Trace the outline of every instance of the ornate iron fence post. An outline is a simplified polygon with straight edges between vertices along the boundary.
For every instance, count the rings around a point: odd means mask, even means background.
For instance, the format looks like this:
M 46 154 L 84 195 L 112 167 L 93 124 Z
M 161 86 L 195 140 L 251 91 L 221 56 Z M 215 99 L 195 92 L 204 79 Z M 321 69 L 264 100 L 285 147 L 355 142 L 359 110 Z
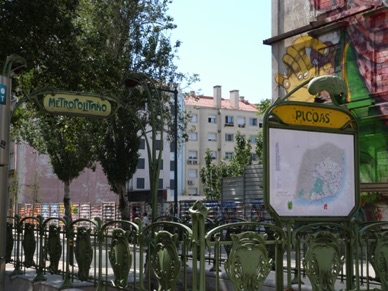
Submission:
M 72 246 L 73 242 L 73 236 L 72 221 L 70 217 L 64 216 L 63 218 L 64 226 L 66 237 L 66 266 L 65 277 L 64 281 L 61 286 L 60 289 L 72 288 L 73 286 L 70 279 L 70 273 L 71 275 L 70 268 L 70 263 L 72 260 L 71 256 L 73 255 L 70 250 Z
M 206 218 L 209 212 L 208 208 L 200 201 L 196 201 L 192 207 L 188 210 L 191 214 L 192 218 L 193 244 L 192 243 L 193 251 L 192 250 L 193 257 L 192 259 L 193 263 L 192 267 L 193 277 L 193 291 L 205 291 L 205 281 L 206 277 L 205 270 L 205 249 L 206 245 L 205 238 L 205 224 Z M 198 259 L 199 261 L 199 271 L 198 268 Z
M 38 224 L 39 244 L 39 249 L 38 247 L 39 255 L 39 260 L 37 270 L 37 274 L 34 279 L 33 281 L 36 282 L 45 281 L 48 279 L 47 278 L 44 274 L 43 270 L 45 266 L 45 258 L 46 252 L 44 248 L 43 241 L 44 239 L 45 225 L 43 222 L 43 217 L 39 215 L 37 216 Z
M 15 215 L 14 217 L 15 222 L 15 226 L 17 237 L 16 242 L 17 240 L 16 249 L 16 259 L 15 268 L 11 274 L 11 277 L 18 275 L 23 274 L 23 272 L 20 267 L 21 258 L 20 253 L 20 236 L 22 232 L 22 223 L 19 215 Z
M 102 227 L 103 222 L 102 222 L 101 218 L 96 217 L 95 219 L 96 223 L 96 231 L 98 242 L 98 252 L 99 250 L 98 259 L 98 280 L 97 291 L 102 291 L 103 289 L 102 269 L 102 246 L 104 239 Z

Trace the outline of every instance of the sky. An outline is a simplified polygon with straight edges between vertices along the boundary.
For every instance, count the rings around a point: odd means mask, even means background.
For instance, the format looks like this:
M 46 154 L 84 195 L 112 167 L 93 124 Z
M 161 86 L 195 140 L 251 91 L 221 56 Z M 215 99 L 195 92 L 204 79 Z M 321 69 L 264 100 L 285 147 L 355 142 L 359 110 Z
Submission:
M 172 31 L 171 39 L 183 41 L 178 51 L 179 60 L 176 60 L 179 72 L 190 74 L 199 74 L 201 81 L 188 86 L 181 84 L 182 92 L 194 91 L 205 96 L 213 96 L 213 86 L 221 85 L 223 99 L 229 99 L 231 90 L 239 90 L 239 94 L 251 103 L 255 104 L 265 99 L 271 98 L 271 47 L 263 44 L 263 40 L 271 38 L 271 0 L 174 0 L 170 7 L 168 14 L 174 18 L 174 22 L 178 27 Z

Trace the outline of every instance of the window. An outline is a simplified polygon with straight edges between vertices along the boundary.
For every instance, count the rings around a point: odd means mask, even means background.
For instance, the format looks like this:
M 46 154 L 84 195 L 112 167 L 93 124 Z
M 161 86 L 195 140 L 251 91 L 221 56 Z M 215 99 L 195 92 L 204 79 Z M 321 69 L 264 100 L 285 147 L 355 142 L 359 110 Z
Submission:
M 175 142 L 173 141 L 171 142 L 170 143 L 170 151 L 171 153 L 175 153 Z
M 188 195 L 197 196 L 198 194 L 197 188 L 188 188 Z
M 175 190 L 175 186 L 174 179 L 170 179 L 170 189 Z
M 164 163 L 162 158 L 160 161 L 160 170 L 163 170 L 163 165 Z
M 197 133 L 196 132 L 192 132 L 190 133 L 189 134 L 189 140 L 192 141 L 197 141 Z
M 137 165 L 137 169 L 145 169 L 145 159 L 143 158 L 139 158 L 138 161 Z
M 145 149 L 145 140 L 143 137 L 140 141 L 140 144 L 139 149 Z
M 225 125 L 228 126 L 232 126 L 234 125 L 234 121 L 233 116 L 225 116 Z
M 259 128 L 262 128 L 263 127 L 263 123 L 260 122 L 259 124 Z
M 170 171 L 175 171 L 175 161 L 170 161 Z
M 198 121 L 198 115 L 196 114 L 192 114 L 191 117 L 190 122 L 193 123 L 197 123 Z
M 232 142 L 234 141 L 234 134 L 225 134 L 225 141 Z
M 258 160 L 257 155 L 256 153 L 251 153 L 252 161 L 257 161 Z
M 187 164 L 196 164 L 198 163 L 197 156 L 197 151 L 189 151 L 188 154 Z
M 209 115 L 208 118 L 208 123 L 213 123 L 213 124 L 217 122 L 216 120 L 216 116 L 214 115 Z
M 210 157 L 211 155 L 212 159 L 216 159 L 217 157 L 217 152 L 215 151 L 210 151 Z
M 225 160 L 231 160 L 233 157 L 233 152 L 225 152 Z
M 250 118 L 249 121 L 249 125 L 252 126 L 257 126 L 257 118 Z
M 238 127 L 244 128 L 245 126 L 245 117 L 237 117 L 237 121 Z
M 137 189 L 144 189 L 145 187 L 145 179 L 143 178 L 137 178 L 136 185 L 137 183 Z
M 188 177 L 191 178 L 197 178 L 198 176 L 198 170 L 196 169 L 189 169 L 188 172 Z
M 208 133 L 208 141 L 216 141 L 217 139 L 217 134 L 215 133 Z
M 189 159 L 197 159 L 197 151 L 189 151 L 188 153 Z
M 158 182 L 158 189 L 163 189 L 164 188 L 163 185 L 163 179 L 159 179 Z
M 252 144 L 256 144 L 256 136 L 254 135 L 250 135 L 249 138 L 249 143 Z
M 163 145 L 161 141 L 162 140 L 156 140 L 156 150 L 163 150 Z

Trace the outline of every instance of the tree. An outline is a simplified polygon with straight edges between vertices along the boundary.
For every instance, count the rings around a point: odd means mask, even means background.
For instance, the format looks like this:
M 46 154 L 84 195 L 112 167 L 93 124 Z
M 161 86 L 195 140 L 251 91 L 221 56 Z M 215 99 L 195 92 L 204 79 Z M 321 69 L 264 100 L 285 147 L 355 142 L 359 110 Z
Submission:
M 252 164 L 251 146 L 249 142 L 244 138 L 244 136 L 237 132 L 236 137 L 236 141 L 234 149 L 234 154 L 229 164 L 223 161 L 220 161 L 219 165 L 214 165 L 212 156 L 209 148 L 205 154 L 205 167 L 201 168 L 200 172 L 201 182 L 202 182 L 206 199 L 220 199 L 221 195 L 221 179 L 227 177 L 239 176 L 243 174 L 246 166 Z
M 260 128 L 255 138 L 256 142 L 256 153 L 258 160 L 259 164 L 262 164 L 263 160 L 263 149 L 264 145 L 263 136 L 263 130 L 261 129 Z
M 80 91 L 100 94 L 114 98 L 120 106 L 113 117 L 104 122 L 88 120 L 88 126 L 83 126 L 85 136 L 89 136 L 89 141 L 100 136 L 98 154 L 113 191 L 124 197 L 125 179 L 130 179 L 134 172 L 137 159 L 136 147 L 140 142 L 134 131 L 126 134 L 126 130 L 132 131 L 137 130 L 143 123 L 137 123 L 134 115 L 142 112 L 139 108 L 146 103 L 146 95 L 139 90 L 128 92 L 124 86 L 127 75 L 133 72 L 141 72 L 146 74 L 160 86 L 164 86 L 172 82 L 179 82 L 184 76 L 177 71 L 173 61 L 181 42 L 170 43 L 169 33 L 175 26 L 171 17 L 166 14 L 169 2 L 162 0 L 135 1 L 75 0 L 53 1 L 48 5 L 42 1 L 13 0 L 2 3 L 2 25 L 0 34 L 3 47 L 10 48 L 2 54 L 16 53 L 26 57 L 29 68 L 14 88 L 27 95 L 47 87 L 70 91 Z M 171 116 L 168 108 L 163 115 L 163 123 L 169 137 Z M 129 159 L 128 163 L 118 163 L 109 157 L 113 153 Z M 120 208 L 124 210 L 128 208 L 128 200 L 120 197 Z M 59 123 L 52 126 L 51 130 L 65 131 L 58 126 L 64 123 Z M 40 138 L 35 144 L 49 142 Z M 128 97 L 138 100 L 138 102 L 128 101 Z M 41 115 L 35 114 L 31 118 L 41 118 Z M 29 127 L 32 135 L 37 129 Z M 155 175 L 152 184 L 160 177 Z M 15 27 L 20 28 L 20 33 L 15 31 Z M 18 113 L 19 118 L 27 115 Z M 66 131 L 71 131 L 67 126 Z
M 221 170 L 221 166 L 216 166 L 218 165 L 213 164 L 213 158 L 210 149 L 208 149 L 205 154 L 205 167 L 201 168 L 200 173 L 201 180 L 203 187 L 204 192 L 206 200 L 220 199 L 221 187 L 220 180 L 222 176 Z
M 39 112 L 35 112 L 35 119 L 29 118 L 22 126 L 21 135 L 30 145 L 41 153 L 48 154 L 54 172 L 60 180 L 64 183 L 64 201 L 65 215 L 71 218 L 70 187 L 71 182 L 80 175 L 81 171 L 86 167 L 93 168 L 95 161 L 93 135 L 87 133 L 90 127 L 89 120 L 82 118 L 49 115 Z
M 0 31 L 1 47 L 0 60 L 5 60 L 8 55 L 17 54 L 26 59 L 28 66 L 27 70 L 14 84 L 15 94 L 20 97 L 28 96 L 42 88 L 60 88 L 64 90 L 80 90 L 82 86 L 77 70 L 82 58 L 82 53 L 78 45 L 79 29 L 73 25 L 73 20 L 76 16 L 78 1 L 70 0 L 54 0 L 48 5 L 43 1 L 32 1 L 17 0 L 13 1 L 1 1 L 0 6 L 2 13 L 0 17 L 2 24 Z M 85 120 L 74 118 L 54 116 L 48 116 L 37 111 L 35 105 L 27 104 L 25 108 L 19 108 L 13 119 L 19 130 L 19 134 L 41 153 L 48 154 L 55 173 L 64 184 L 64 192 L 65 214 L 71 217 L 70 198 L 70 182 L 77 177 L 84 168 L 92 165 L 92 146 L 90 142 L 93 137 Z
M 82 57 L 82 53 L 79 49 L 77 40 L 80 30 L 73 24 L 73 20 L 76 16 L 76 12 L 78 1 L 74 0 L 52 0 L 48 6 L 47 1 L 41 0 L 32 1 L 24 0 L 15 0 L 11 1 L 1 1 L 0 4 L 1 13 L 0 18 L 1 25 L 0 30 L 0 62 L 5 62 L 7 55 L 16 54 L 26 59 L 28 67 L 28 74 L 24 74 L 21 78 L 14 80 L 13 88 L 15 89 L 15 94 L 20 95 L 27 93 L 29 89 L 35 90 L 54 85 L 60 88 L 66 89 L 71 86 L 74 90 L 78 90 L 79 81 L 77 71 Z M 27 75 L 27 84 L 23 84 L 23 88 L 18 85 L 20 79 L 24 79 Z
M 130 213 L 128 205 L 128 201 L 126 187 L 126 183 L 133 175 L 136 170 L 139 155 L 138 152 L 140 143 L 140 139 L 138 135 L 138 127 L 125 110 L 122 109 L 109 120 L 104 122 L 104 126 L 101 127 L 102 133 L 102 141 L 99 145 L 98 150 L 98 157 L 113 192 L 119 194 L 119 207 L 122 219 L 126 220 L 130 220 Z M 134 126 L 132 130 L 129 130 L 128 125 Z
M 261 129 L 259 129 L 255 138 L 256 142 L 256 154 L 260 165 L 262 163 L 263 155 L 263 130 Z M 272 100 L 270 99 L 263 99 L 265 100 L 261 100 L 259 104 L 258 103 L 257 108 L 259 111 L 258 115 L 263 115 L 272 104 Z
M 267 109 L 272 105 L 272 103 L 271 99 L 262 99 L 261 101 L 260 99 L 260 103 L 257 106 L 258 111 L 259 111 L 258 113 L 259 115 L 264 114 Z
M 136 169 L 137 159 L 135 155 L 135 147 L 139 141 L 139 136 L 143 137 L 147 148 L 149 168 L 152 216 L 155 220 L 157 213 L 157 194 L 162 150 L 157 150 L 155 146 L 157 138 L 164 143 L 164 137 L 171 140 L 172 134 L 172 122 L 170 97 L 158 90 L 173 82 L 178 82 L 183 76 L 177 72 L 173 62 L 176 50 L 180 45 L 179 41 L 171 45 L 168 32 L 175 27 L 172 18 L 166 15 L 168 1 L 113 1 L 83 0 L 81 4 L 82 15 L 79 19 L 85 29 L 91 31 L 83 41 L 93 60 L 98 60 L 97 68 L 111 68 L 113 77 L 108 75 L 108 79 L 113 84 L 115 80 L 120 80 L 121 84 L 111 88 L 109 94 L 116 97 L 122 106 L 117 113 L 121 117 L 109 119 L 105 124 L 104 137 L 99 149 L 99 158 L 112 189 L 122 197 L 126 181 L 130 179 Z M 133 160 L 127 163 L 118 163 L 110 156 L 119 152 L 121 156 Z M 128 207 L 128 200 L 120 198 L 120 209 L 125 212 Z M 124 92 L 119 90 L 125 82 L 126 87 L 131 89 Z M 112 142 L 112 136 L 125 136 Z M 122 131 L 130 130 L 131 134 Z M 135 81 L 130 77 L 136 76 Z M 126 217 L 124 212 L 121 216 Z M 121 127 L 116 125 L 120 123 Z
M 229 172 L 229 176 L 238 176 L 242 175 L 244 171 L 246 166 L 251 164 L 252 162 L 252 156 L 251 151 L 252 147 L 251 145 L 240 132 L 237 132 L 236 136 L 236 140 L 234 148 L 234 154 L 230 162 L 229 166 L 230 170 Z

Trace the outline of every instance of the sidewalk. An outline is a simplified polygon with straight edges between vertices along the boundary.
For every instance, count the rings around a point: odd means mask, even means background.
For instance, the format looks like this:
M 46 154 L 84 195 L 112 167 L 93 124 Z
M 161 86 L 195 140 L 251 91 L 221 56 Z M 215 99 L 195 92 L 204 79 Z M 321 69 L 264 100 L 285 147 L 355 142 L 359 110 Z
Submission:
M 97 289 L 93 284 L 94 283 L 77 281 L 72 282 L 73 286 L 72 288 L 60 289 L 63 283 L 62 276 L 56 275 L 46 274 L 47 281 L 33 283 L 36 273 L 34 270 L 29 271 L 24 275 L 17 275 L 11 278 L 12 270 L 7 268 L 5 282 L 5 290 L 20 291 L 56 291 L 60 290 L 75 291 L 92 291 Z M 222 273 L 219 282 L 219 290 L 226 291 L 234 291 L 232 286 L 225 273 Z M 270 291 L 275 290 L 275 273 L 271 272 L 266 280 L 262 290 L 265 291 Z M 206 286 L 206 290 L 209 291 L 215 290 L 215 273 L 211 272 L 207 272 Z M 311 291 L 312 287 L 309 284 L 308 278 L 301 278 L 306 283 L 301 286 L 301 291 Z M 345 290 L 346 285 L 337 280 L 335 290 Z M 117 291 L 118 289 L 112 287 L 108 287 L 104 290 L 113 291 Z M 298 285 L 292 285 L 292 290 L 298 290 Z M 285 284 L 284 289 L 286 288 L 286 283 L 287 275 L 285 272 L 284 279 Z M 180 290 L 178 286 L 176 291 L 187 291 L 185 290 Z

